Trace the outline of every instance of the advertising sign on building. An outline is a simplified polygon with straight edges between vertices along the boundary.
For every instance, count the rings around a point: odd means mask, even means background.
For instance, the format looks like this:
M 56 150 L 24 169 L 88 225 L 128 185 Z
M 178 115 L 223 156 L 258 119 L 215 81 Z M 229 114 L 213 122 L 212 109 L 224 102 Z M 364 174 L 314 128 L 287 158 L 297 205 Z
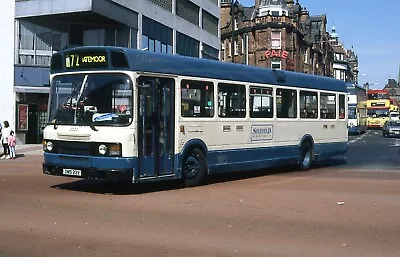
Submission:
M 18 131 L 27 131 L 28 129 L 28 104 L 18 104 L 18 114 L 17 127 Z

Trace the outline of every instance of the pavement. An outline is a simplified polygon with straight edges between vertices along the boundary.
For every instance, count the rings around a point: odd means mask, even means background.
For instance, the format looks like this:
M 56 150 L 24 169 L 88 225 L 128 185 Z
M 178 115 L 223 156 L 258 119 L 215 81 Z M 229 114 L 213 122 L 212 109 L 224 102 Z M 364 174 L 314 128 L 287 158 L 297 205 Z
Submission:
M 16 148 L 16 157 L 17 159 L 22 157 L 29 156 L 34 155 L 32 156 L 43 155 L 43 148 L 41 144 L 27 144 L 25 145 L 17 145 Z M 0 155 L 2 155 L 3 154 L 1 150 Z M 1 161 L 5 159 L 0 159 Z

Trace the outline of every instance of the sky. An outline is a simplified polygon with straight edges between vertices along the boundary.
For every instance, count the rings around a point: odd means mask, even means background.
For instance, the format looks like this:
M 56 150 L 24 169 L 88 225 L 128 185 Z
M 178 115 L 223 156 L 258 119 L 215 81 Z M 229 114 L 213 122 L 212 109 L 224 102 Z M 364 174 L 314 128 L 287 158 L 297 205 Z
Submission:
M 398 28 L 399 20 L 400 0 L 371 1 L 361 0 L 299 0 L 299 3 L 309 11 L 311 15 L 315 15 L 326 14 L 328 23 L 327 28 L 329 33 L 334 25 L 340 40 L 348 50 L 352 47 L 358 56 L 359 64 L 359 83 L 363 84 L 367 82 L 371 85 L 371 88 L 381 89 L 386 85 L 389 78 L 398 79 L 400 60 L 400 34 Z M 244 6 L 254 6 L 254 0 L 238 0 L 238 2 Z

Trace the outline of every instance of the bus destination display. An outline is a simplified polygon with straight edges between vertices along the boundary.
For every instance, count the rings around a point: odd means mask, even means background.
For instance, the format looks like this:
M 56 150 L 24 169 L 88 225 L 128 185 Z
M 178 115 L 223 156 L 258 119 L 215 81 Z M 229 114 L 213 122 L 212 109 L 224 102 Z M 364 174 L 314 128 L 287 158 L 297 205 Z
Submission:
M 107 56 L 105 52 L 81 52 L 83 53 L 79 53 L 67 54 L 65 58 L 65 67 L 68 69 L 77 69 L 92 68 L 96 68 L 107 67 Z

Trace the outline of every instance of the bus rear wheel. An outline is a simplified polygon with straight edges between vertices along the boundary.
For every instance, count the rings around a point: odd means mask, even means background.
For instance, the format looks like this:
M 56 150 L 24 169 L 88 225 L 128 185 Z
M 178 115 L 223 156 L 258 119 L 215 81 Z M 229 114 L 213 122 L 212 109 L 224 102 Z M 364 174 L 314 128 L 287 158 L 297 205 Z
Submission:
M 205 178 L 207 174 L 207 167 L 205 159 L 203 152 L 199 149 L 195 148 L 195 149 L 191 150 L 187 156 L 184 159 L 182 167 L 183 173 L 183 178 L 184 186 L 187 187 L 191 187 L 201 185 Z
M 300 170 L 307 170 L 311 168 L 312 160 L 312 147 L 310 143 L 308 142 L 303 142 L 300 148 L 300 153 L 299 166 Z

